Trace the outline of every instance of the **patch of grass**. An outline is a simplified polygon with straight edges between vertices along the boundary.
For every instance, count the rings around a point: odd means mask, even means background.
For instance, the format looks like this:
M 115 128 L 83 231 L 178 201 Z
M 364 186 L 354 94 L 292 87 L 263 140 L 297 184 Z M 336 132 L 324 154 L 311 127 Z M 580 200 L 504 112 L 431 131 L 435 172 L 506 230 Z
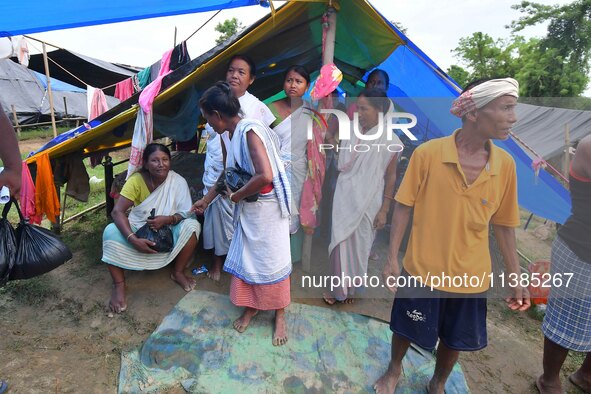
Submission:
M 48 139 L 48 140 L 53 138 L 53 130 L 51 126 L 49 127 L 37 127 L 25 128 L 21 130 L 21 136 L 19 137 L 19 141 L 23 141 L 42 138 L 43 139 Z M 72 129 L 74 127 L 66 126 L 60 126 L 56 128 L 58 136 L 63 133 Z
M 0 295 L 7 295 L 17 302 L 26 305 L 40 305 L 49 300 L 54 300 L 59 298 L 60 292 L 51 282 L 49 278 L 45 276 L 40 276 L 35 278 L 8 282 L 6 286 L 0 289 Z
M 86 265 L 91 265 L 99 260 L 102 253 L 102 233 L 108 222 L 107 218 L 103 209 L 101 209 L 84 216 L 67 224 L 62 231 L 62 236 L 64 241 L 72 251 L 82 251 L 85 257 L 84 262 L 80 262 L 79 266 Z

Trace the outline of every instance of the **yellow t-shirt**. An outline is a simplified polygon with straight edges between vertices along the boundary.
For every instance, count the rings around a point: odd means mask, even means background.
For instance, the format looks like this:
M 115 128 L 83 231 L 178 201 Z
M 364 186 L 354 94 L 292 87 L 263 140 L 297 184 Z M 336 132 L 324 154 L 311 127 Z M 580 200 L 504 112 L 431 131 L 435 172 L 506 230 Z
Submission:
M 479 293 L 488 289 L 490 284 L 491 261 L 489 247 L 489 224 L 515 227 L 520 224 L 517 197 L 517 181 L 515 163 L 509 154 L 489 141 L 489 162 L 474 183 L 468 187 L 459 162 L 455 140 L 456 130 L 452 136 L 432 140 L 421 145 L 413 154 L 399 190 L 395 198 L 401 204 L 414 207 L 412 230 L 403 265 L 408 274 L 422 277 L 422 283 L 444 291 L 456 293 Z M 479 277 L 481 286 L 474 286 L 478 281 L 448 281 L 445 276 Z
M 150 192 L 140 172 L 136 172 L 129 177 L 125 183 L 120 193 L 120 195 L 134 202 L 135 207 L 136 206 L 142 203 L 150 194 Z

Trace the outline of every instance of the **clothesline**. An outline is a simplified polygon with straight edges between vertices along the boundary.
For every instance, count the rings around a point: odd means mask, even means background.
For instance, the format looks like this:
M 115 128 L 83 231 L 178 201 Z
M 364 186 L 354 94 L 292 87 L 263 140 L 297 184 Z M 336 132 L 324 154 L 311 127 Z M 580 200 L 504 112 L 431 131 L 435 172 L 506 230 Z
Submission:
M 510 133 L 512 137 L 516 140 L 524 147 L 534 154 L 536 157 L 541 158 L 542 162 L 557 174 L 561 179 L 565 181 L 567 185 L 569 184 L 569 180 L 560 172 L 544 159 L 531 147 L 521 139 L 512 131 Z
M 219 10 L 198 28 L 183 41 L 187 41 L 191 38 L 204 27 L 223 10 Z M 47 58 L 71 76 L 77 80 L 81 83 L 88 86 L 89 84 L 85 82 L 81 79 L 69 71 L 47 55 Z M 59 49 L 65 50 L 65 49 L 55 45 L 39 39 L 26 35 L 23 36 L 27 38 L 53 47 Z M 116 86 L 120 82 L 116 82 L 108 86 L 100 88 L 101 90 L 105 90 Z M 39 48 L 32 44 L 31 44 L 37 51 L 42 52 Z
M 53 59 L 48 55 L 47 58 L 53 63 L 64 71 L 84 85 L 88 86 L 89 84 L 85 82 L 62 66 Z M 38 47 L 31 43 L 31 46 L 35 48 L 37 50 L 41 52 Z M 43 43 L 44 42 L 27 36 L 24 37 L 29 38 Z M 48 43 L 45 43 L 45 44 L 54 46 Z M 63 48 L 56 47 L 56 48 L 61 49 Z M 102 88 L 105 89 L 107 88 Z

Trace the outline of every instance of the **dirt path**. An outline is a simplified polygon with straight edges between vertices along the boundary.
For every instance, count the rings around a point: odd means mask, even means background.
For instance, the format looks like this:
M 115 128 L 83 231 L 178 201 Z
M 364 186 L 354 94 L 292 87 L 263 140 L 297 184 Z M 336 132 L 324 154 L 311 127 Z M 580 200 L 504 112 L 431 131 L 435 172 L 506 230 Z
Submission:
M 11 387 L 10 393 L 113 393 L 117 391 L 121 352 L 140 346 L 168 312 L 186 293 L 171 281 L 166 268 L 153 272 L 132 272 L 127 275 L 129 311 L 109 319 L 104 311 L 111 287 L 108 271 L 100 260 L 101 251 L 100 234 L 106 223 L 103 211 L 66 226 L 63 237 L 75 252 L 71 261 L 48 274 L 29 281 L 15 282 L 0 290 L 0 379 L 7 379 Z M 528 313 L 515 314 L 509 311 L 500 300 L 489 301 L 489 345 L 484 351 L 462 354 L 460 360 L 473 393 L 536 393 L 532 383 L 541 370 L 542 345 L 541 322 Z M 388 321 L 392 298 L 387 291 L 380 291 L 351 305 L 337 305 L 338 310 L 365 314 Z M 518 230 L 519 244 L 526 254 L 535 252 L 537 257 L 549 257 L 550 241 L 541 241 L 531 233 Z M 197 278 L 198 288 L 225 294 L 229 293 L 229 276 L 225 273 L 221 284 L 217 286 L 203 275 Z M 325 307 L 317 294 L 294 291 L 294 301 Z M 566 377 L 583 358 L 579 355 L 569 356 L 564 369 L 563 381 L 568 392 L 578 392 L 566 383 Z M 369 274 L 380 274 L 385 253 L 381 250 L 382 260 L 370 264 Z M 291 282 L 299 280 L 300 266 L 296 266 Z M 195 265 L 199 266 L 209 260 L 204 256 L 198 256 Z M 184 393 L 181 389 L 170 392 Z

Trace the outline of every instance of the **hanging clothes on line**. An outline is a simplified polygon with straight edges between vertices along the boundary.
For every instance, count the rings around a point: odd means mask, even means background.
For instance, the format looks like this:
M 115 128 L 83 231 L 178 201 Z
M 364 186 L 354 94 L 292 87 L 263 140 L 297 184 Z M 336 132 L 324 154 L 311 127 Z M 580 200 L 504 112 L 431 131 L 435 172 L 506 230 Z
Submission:
M 144 88 L 139 98 L 139 104 L 144 111 L 144 112 L 149 113 L 152 111 L 152 105 L 155 98 L 160 92 L 163 77 L 171 72 L 170 66 L 171 56 L 173 51 L 172 49 L 166 52 L 165 52 L 160 63 L 160 69 L 157 78 Z
M 174 48 L 171 56 L 170 65 L 170 70 L 175 70 L 183 65 L 191 61 L 187 48 L 186 41 L 184 41 L 178 45 Z
M 16 57 L 21 65 L 28 68 L 30 58 L 28 46 L 27 42 L 24 36 L 12 37 L 13 52 L 12 56 Z
M 52 223 L 57 223 L 57 219 L 60 214 L 60 204 L 53 178 L 53 174 L 48 154 L 46 153 L 39 156 L 36 161 L 37 165 L 35 188 L 35 205 L 36 215 L 41 215 L 45 214 Z
M 138 91 L 143 89 L 144 88 L 149 85 L 152 80 L 151 77 L 151 66 L 150 66 L 140 71 L 137 75 L 138 87 Z
M 61 187 L 65 184 L 67 184 L 65 192 L 67 195 L 72 197 L 81 202 L 87 202 L 90 191 L 89 176 L 83 161 L 82 154 L 77 152 L 55 159 L 54 176 L 55 185 Z
M 101 89 L 95 88 L 87 84 L 87 91 L 88 113 L 88 120 L 94 119 L 109 109 L 106 100 L 104 93 Z
M 132 79 L 131 77 L 116 84 L 115 88 L 114 97 L 118 98 L 122 102 L 126 100 L 130 97 L 135 93 Z
M 23 161 L 22 164 L 22 185 L 20 195 L 20 207 L 24 217 L 29 219 L 29 223 L 34 224 L 41 224 L 42 215 L 36 215 L 36 208 L 35 199 L 36 189 L 27 163 Z

